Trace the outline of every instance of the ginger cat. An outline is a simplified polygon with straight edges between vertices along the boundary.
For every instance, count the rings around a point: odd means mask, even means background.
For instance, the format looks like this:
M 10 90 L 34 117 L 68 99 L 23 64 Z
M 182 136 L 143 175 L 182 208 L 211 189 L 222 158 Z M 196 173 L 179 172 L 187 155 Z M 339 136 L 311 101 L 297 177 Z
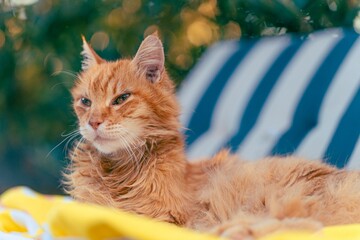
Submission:
M 134 58 L 108 62 L 99 57 L 83 38 L 83 68 L 72 90 L 74 109 L 78 118 L 80 132 L 83 137 L 70 154 L 71 163 L 65 176 L 68 193 L 78 200 L 109 206 L 202 231 L 207 231 L 234 239 L 241 239 L 245 237 L 258 237 L 273 231 L 292 228 L 303 229 L 317 229 L 324 225 L 360 223 L 360 173 L 340 170 L 317 161 L 309 161 L 293 157 L 274 157 L 252 162 L 243 161 L 223 150 L 212 158 L 193 163 L 187 162 L 184 150 L 184 140 L 178 118 L 180 111 L 174 92 L 174 86 L 164 67 L 164 54 L 162 44 L 157 36 L 151 34 L 143 41 Z

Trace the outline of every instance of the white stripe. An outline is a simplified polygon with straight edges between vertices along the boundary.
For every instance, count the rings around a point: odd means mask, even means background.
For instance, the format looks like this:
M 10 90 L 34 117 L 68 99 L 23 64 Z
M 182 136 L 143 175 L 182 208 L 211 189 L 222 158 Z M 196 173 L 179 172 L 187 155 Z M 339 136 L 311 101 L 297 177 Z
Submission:
M 14 232 L 6 233 L 4 232 L 0 232 L 0 239 L 3 240 L 32 240 L 33 238 L 24 237 L 19 235 L 18 233 Z
M 293 113 L 306 87 L 314 74 L 329 52 L 340 39 L 339 37 L 331 37 L 334 35 L 342 35 L 340 31 L 336 30 L 339 33 L 331 35 L 322 33 L 313 35 L 312 38 L 305 43 L 294 57 L 279 79 L 265 104 L 264 109 L 260 114 L 258 122 L 239 148 L 238 153 L 243 157 L 247 159 L 257 159 L 270 153 L 272 148 L 282 134 L 288 129 L 291 124 Z
M 212 155 L 233 135 L 238 131 L 240 120 L 249 98 L 251 97 L 259 82 L 277 57 L 290 43 L 290 39 L 286 37 L 276 39 L 272 38 L 259 41 L 256 46 L 252 49 L 241 64 L 237 68 L 226 84 L 215 107 L 211 123 L 210 130 L 198 138 L 190 147 L 188 153 L 189 158 L 194 158 Z
M 206 53 L 201 59 L 196 68 L 194 69 L 183 83 L 178 93 L 179 102 L 183 112 L 180 117 L 180 121 L 182 122 L 183 126 L 188 126 L 190 120 L 194 110 L 195 110 L 196 106 L 200 100 L 216 74 L 224 64 L 224 63 L 230 56 L 233 53 L 239 48 L 239 44 L 236 42 L 229 42 L 216 44 L 209 50 Z
M 357 143 L 354 149 L 348 164 L 346 167 L 348 169 L 353 169 L 360 170 L 360 138 L 358 138 Z
M 14 221 L 18 225 L 25 227 L 27 229 L 27 233 L 32 236 L 36 234 L 40 229 L 40 227 L 33 217 L 27 213 L 22 211 L 16 210 L 11 210 L 10 213 L 11 217 Z
M 296 152 L 296 155 L 306 157 L 312 159 L 319 159 L 323 157 L 332 137 L 336 130 L 340 120 L 357 92 L 360 85 L 360 70 L 358 61 L 360 58 L 360 39 L 358 39 L 350 50 L 335 76 L 324 99 L 319 115 L 319 125 L 308 134 Z

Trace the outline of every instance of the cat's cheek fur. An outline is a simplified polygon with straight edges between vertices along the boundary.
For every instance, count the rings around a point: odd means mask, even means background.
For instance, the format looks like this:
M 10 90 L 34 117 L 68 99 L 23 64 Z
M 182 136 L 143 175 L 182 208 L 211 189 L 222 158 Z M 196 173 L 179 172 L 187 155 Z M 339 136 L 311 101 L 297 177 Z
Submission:
M 77 115 L 78 116 L 83 116 L 85 113 L 86 115 L 87 109 L 84 108 L 79 106 L 75 106 L 74 108 L 75 112 Z
M 80 124 L 79 130 L 81 135 L 87 140 L 91 142 L 93 141 L 95 137 L 95 133 L 94 132 L 88 124 Z
M 127 119 L 125 120 L 124 120 L 122 124 L 127 130 L 128 134 L 126 135 L 131 138 L 129 139 L 139 139 L 144 131 L 142 126 L 143 124 L 141 120 L 131 119 L 132 120 Z

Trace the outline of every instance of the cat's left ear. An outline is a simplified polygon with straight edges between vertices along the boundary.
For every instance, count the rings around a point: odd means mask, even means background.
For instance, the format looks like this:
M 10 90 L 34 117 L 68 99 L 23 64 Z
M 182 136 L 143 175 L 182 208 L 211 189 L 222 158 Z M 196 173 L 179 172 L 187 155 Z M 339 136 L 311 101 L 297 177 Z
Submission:
M 135 66 L 140 74 L 145 76 L 150 82 L 154 83 L 160 80 L 162 73 L 164 69 L 164 55 L 163 46 L 161 41 L 158 37 L 156 33 L 151 35 L 150 35 L 144 39 L 139 48 L 135 57 L 133 58 L 132 62 Z
M 87 42 L 84 36 L 82 35 L 83 46 L 83 50 L 81 53 L 82 57 L 83 55 L 82 65 L 82 69 L 83 71 L 94 65 L 100 64 L 106 61 L 101 58 L 101 57 L 96 54 L 96 53 Z

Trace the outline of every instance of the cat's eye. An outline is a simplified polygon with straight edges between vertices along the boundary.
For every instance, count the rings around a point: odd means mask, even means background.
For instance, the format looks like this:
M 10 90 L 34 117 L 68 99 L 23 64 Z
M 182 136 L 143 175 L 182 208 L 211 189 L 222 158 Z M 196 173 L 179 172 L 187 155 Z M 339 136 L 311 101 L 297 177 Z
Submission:
M 85 106 L 90 107 L 91 105 L 91 100 L 88 99 L 83 97 L 82 99 L 81 97 L 81 103 Z
M 129 98 L 130 94 L 131 93 L 126 93 L 122 94 L 115 99 L 112 103 L 112 105 L 117 105 L 121 104 Z

